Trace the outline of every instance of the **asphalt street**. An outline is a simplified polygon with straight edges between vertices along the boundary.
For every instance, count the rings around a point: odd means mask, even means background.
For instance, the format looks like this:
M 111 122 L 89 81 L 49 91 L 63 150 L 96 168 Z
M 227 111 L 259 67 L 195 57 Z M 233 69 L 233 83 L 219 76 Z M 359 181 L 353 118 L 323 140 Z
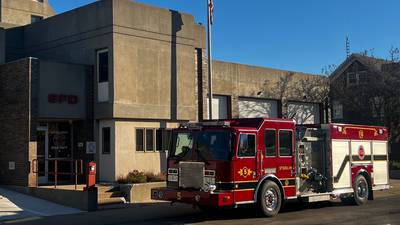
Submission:
M 38 225 L 53 224 L 60 225 L 69 224 L 114 225 L 137 224 L 203 224 L 227 224 L 231 225 L 242 224 L 248 224 L 252 225 L 263 224 L 308 224 L 312 225 L 323 224 L 327 225 L 332 224 L 381 225 L 400 225 L 400 180 L 391 180 L 391 185 L 394 187 L 387 191 L 375 192 L 375 201 L 369 201 L 366 206 L 344 205 L 337 201 L 332 202 L 312 203 L 308 204 L 295 202 L 287 203 L 284 208 L 278 216 L 273 218 L 265 218 L 257 214 L 254 208 L 226 210 L 210 213 L 206 213 L 187 205 L 177 204 L 171 206 L 165 203 L 146 204 L 136 205 L 122 209 L 114 209 L 71 215 L 37 218 L 38 217 L 22 221 L 9 221 L 15 224 Z

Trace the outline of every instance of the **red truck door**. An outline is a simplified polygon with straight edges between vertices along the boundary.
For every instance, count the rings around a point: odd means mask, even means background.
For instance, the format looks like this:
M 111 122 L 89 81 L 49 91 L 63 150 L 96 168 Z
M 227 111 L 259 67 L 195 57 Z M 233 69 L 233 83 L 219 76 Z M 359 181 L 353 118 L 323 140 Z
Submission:
M 289 123 L 283 123 L 272 122 L 265 125 L 263 130 L 264 138 L 263 140 L 264 144 L 263 158 L 262 163 L 263 171 L 265 175 L 275 175 L 281 182 L 284 188 L 285 193 L 285 197 L 296 196 L 295 179 L 295 134 L 293 130 L 293 126 Z
M 277 170 L 277 177 L 279 178 L 283 185 L 286 197 L 296 196 L 295 177 L 296 173 L 295 166 L 295 132 L 291 129 L 279 129 L 278 134 L 278 157 L 277 161 L 278 165 Z
M 238 138 L 238 144 L 237 153 L 234 159 L 234 167 L 233 172 L 234 182 L 234 198 L 236 204 L 242 204 L 251 202 L 253 199 L 255 188 L 258 182 L 257 161 L 257 143 L 256 132 L 240 132 Z

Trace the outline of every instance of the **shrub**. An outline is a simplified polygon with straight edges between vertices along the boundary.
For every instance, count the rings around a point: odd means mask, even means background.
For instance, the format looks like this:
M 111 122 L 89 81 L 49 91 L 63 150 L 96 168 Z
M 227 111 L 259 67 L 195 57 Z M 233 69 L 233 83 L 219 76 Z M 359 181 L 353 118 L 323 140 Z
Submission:
M 147 178 L 144 174 L 143 172 L 140 172 L 136 170 L 135 170 L 125 175 L 127 176 L 122 176 L 117 179 L 117 182 L 120 183 L 145 183 L 147 182 Z
M 166 175 L 162 173 L 156 174 L 149 172 L 143 173 L 145 172 L 139 172 L 138 170 L 134 170 L 126 175 L 127 176 L 122 176 L 118 177 L 117 182 L 121 184 L 133 183 L 137 183 L 156 182 L 165 181 L 166 179 Z
M 166 174 L 164 173 L 160 173 L 156 174 L 151 172 L 146 172 L 145 174 L 147 178 L 147 182 L 157 182 L 166 181 Z

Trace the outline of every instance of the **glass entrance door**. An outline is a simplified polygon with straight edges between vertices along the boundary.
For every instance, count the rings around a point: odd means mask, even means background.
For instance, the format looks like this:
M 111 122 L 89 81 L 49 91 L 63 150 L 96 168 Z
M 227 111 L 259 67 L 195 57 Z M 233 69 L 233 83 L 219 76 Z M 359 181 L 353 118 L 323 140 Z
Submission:
M 38 170 L 38 180 L 39 184 L 44 184 L 48 182 L 48 131 L 47 126 L 42 126 L 37 128 L 37 150 Z
M 71 131 L 71 124 L 67 122 L 55 122 L 47 124 L 49 128 L 48 135 L 48 150 L 49 148 L 48 155 L 49 169 L 50 173 L 49 180 L 53 182 L 55 179 L 54 173 L 57 171 L 57 182 L 70 181 L 72 177 L 71 178 L 72 166 L 72 160 Z

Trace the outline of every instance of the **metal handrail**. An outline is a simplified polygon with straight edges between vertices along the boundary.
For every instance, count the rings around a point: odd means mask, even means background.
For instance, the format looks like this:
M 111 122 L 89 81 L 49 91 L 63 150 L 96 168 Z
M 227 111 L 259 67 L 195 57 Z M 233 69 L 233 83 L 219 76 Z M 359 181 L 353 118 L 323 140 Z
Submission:
M 58 176 L 59 175 L 71 175 L 75 176 L 75 190 L 77 190 L 78 176 L 79 175 L 84 175 L 83 170 L 83 160 L 79 159 L 78 160 L 74 159 L 33 159 L 32 162 L 32 172 L 37 174 L 36 179 L 36 185 L 38 188 L 39 184 L 39 178 L 38 174 L 39 174 L 38 168 L 39 160 L 44 161 L 54 161 L 55 165 L 54 166 L 54 170 L 53 172 L 49 171 L 45 171 L 44 174 L 47 175 L 54 175 L 54 187 L 57 188 Z M 74 163 L 74 172 L 58 172 L 58 162 L 69 162 Z M 78 162 L 80 166 L 80 170 L 78 172 Z

